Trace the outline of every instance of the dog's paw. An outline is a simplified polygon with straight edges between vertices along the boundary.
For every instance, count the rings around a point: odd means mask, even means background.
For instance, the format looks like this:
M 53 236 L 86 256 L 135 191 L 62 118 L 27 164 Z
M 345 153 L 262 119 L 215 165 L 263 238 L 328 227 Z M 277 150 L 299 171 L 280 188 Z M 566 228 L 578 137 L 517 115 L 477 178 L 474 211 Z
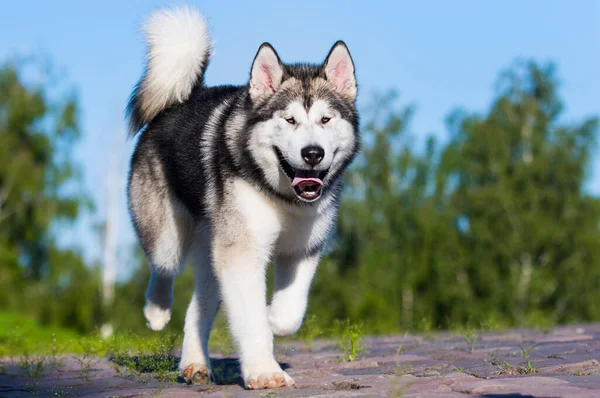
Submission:
M 212 381 L 214 381 L 214 377 L 209 369 L 204 365 L 193 363 L 181 370 L 181 376 L 187 384 L 207 384 Z
M 149 301 L 147 301 L 144 307 L 143 312 L 145 317 L 147 321 L 147 326 L 154 331 L 158 331 L 163 329 L 170 320 L 171 316 L 171 308 L 163 308 Z
M 285 371 L 279 371 L 275 372 L 256 374 L 250 374 L 245 380 L 245 388 L 254 390 L 255 389 L 278 388 L 281 387 L 291 387 L 295 386 L 295 382 Z

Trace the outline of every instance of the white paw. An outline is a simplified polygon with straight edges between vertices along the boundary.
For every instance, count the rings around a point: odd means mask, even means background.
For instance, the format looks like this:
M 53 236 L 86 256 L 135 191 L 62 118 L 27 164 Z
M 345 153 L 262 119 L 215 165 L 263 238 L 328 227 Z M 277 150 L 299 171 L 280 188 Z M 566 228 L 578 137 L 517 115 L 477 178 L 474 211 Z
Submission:
M 170 320 L 171 316 L 171 308 L 163 308 L 149 301 L 146 301 L 143 311 L 145 317 L 147 321 L 147 326 L 154 331 L 158 331 L 163 329 Z
M 291 387 L 295 386 L 294 380 L 284 371 L 281 370 L 276 372 L 258 373 L 251 374 L 245 378 L 245 389 L 264 389 L 268 388 Z
M 181 375 L 184 379 L 187 384 L 207 384 L 212 381 L 214 381 L 214 377 L 210 369 L 206 365 L 197 363 L 193 363 L 186 366 L 180 366 L 181 370 Z
M 275 336 L 289 336 L 295 334 L 301 326 L 302 322 L 302 316 L 295 315 L 299 312 L 298 311 L 294 312 L 277 311 L 277 307 L 270 306 L 269 311 L 269 323 L 272 331 Z M 303 311 L 298 313 L 303 315 Z

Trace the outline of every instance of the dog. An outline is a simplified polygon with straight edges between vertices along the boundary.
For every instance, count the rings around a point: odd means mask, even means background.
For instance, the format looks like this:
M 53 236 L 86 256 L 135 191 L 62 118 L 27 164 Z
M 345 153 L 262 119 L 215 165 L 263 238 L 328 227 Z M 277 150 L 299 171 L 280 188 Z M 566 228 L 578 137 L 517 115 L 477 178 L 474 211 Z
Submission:
M 143 310 L 149 328 L 160 331 L 170 320 L 173 297 L 173 279 L 188 259 L 195 265 L 195 290 L 186 313 L 180 371 L 186 383 L 204 383 L 212 379 L 207 343 L 214 318 L 222 301 L 239 354 L 240 364 L 245 389 L 254 389 L 293 386 L 295 381 L 279 366 L 273 355 L 273 336 L 291 335 L 299 329 L 305 313 L 309 289 L 325 243 L 334 225 L 341 192 L 341 177 L 360 149 L 359 124 L 356 106 L 357 86 L 353 61 L 344 41 L 335 43 L 322 64 L 284 64 L 270 43 L 260 45 L 252 64 L 247 85 L 205 86 L 204 76 L 211 54 L 212 46 L 205 18 L 190 6 L 159 10 L 151 15 L 144 27 L 148 44 L 147 60 L 144 73 L 132 93 L 126 110 L 130 137 L 140 133 L 131 161 L 128 185 L 128 203 L 135 230 L 152 269 Z M 271 260 L 274 265 L 274 290 L 271 302 L 267 304 L 266 267 Z

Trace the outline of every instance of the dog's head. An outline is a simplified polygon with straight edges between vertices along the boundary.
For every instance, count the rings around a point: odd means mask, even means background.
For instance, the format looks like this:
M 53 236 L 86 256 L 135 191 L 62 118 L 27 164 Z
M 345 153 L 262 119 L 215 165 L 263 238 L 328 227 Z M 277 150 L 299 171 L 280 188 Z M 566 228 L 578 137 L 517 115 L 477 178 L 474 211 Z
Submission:
M 283 64 L 272 46 L 266 42 L 260 47 L 253 63 L 248 87 L 252 110 L 248 148 L 252 161 L 262 172 L 267 183 L 279 194 L 294 201 L 315 202 L 335 183 L 352 160 L 359 148 L 358 121 L 355 103 L 357 90 L 353 61 L 345 44 L 340 41 L 333 46 L 322 65 Z

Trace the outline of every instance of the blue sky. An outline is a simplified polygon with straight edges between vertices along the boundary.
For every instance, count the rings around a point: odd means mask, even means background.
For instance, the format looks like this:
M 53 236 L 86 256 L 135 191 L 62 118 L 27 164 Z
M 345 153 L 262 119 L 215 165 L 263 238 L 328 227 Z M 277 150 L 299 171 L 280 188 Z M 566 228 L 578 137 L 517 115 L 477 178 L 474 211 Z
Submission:
M 518 58 L 556 62 L 562 83 L 562 94 L 567 106 L 563 121 L 574 121 L 600 112 L 600 2 L 592 0 L 572 2 L 560 1 L 384 1 L 308 1 L 294 2 L 270 1 L 188 1 L 199 7 L 209 21 L 216 47 L 206 78 L 208 84 L 245 83 L 253 57 L 262 41 L 271 41 L 284 61 L 321 61 L 337 38 L 345 40 L 354 58 L 361 92 L 359 104 L 366 104 L 374 92 L 392 88 L 399 92 L 403 103 L 413 102 L 418 108 L 410 129 L 418 140 L 431 132 L 444 140 L 444 117 L 457 106 L 483 112 L 490 104 L 497 74 Z M 144 45 L 139 26 L 150 12 L 160 6 L 179 3 L 145 0 L 124 1 L 104 0 L 100 2 L 21 0 L 4 2 L 0 9 L 0 60 L 20 55 L 40 54 L 47 56 L 66 73 L 69 83 L 76 87 L 82 108 L 81 121 L 84 136 L 75 153 L 84 170 L 86 186 L 96 202 L 96 214 L 86 216 L 75 228 L 62 231 L 64 243 L 81 245 L 89 259 L 99 256 L 99 243 L 91 231 L 91 224 L 105 217 L 106 181 L 110 152 L 117 151 L 124 176 L 133 144 L 125 141 L 123 112 L 130 90 L 142 72 Z M 124 189 L 121 189 L 119 242 L 124 247 L 134 241 L 126 210 Z M 596 156 L 588 189 L 600 196 L 600 156 Z M 126 273 L 127 265 L 124 259 L 122 272 Z

